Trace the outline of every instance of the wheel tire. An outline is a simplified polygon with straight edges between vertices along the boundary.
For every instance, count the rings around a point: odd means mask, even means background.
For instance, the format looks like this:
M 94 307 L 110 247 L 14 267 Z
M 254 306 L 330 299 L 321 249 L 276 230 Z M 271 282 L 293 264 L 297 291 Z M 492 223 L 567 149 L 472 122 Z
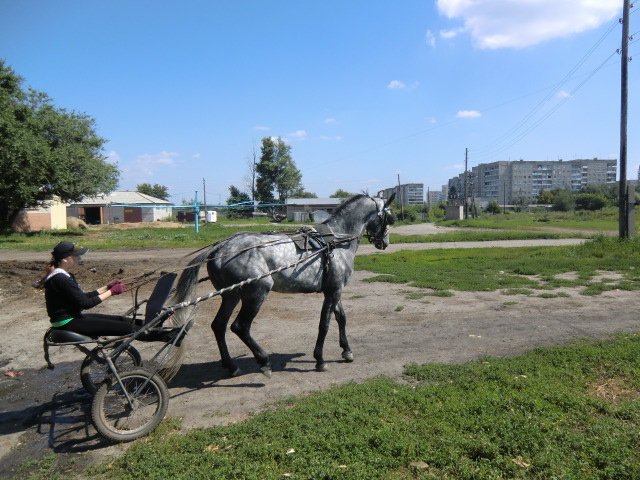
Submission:
M 102 383 L 112 375 L 106 363 L 100 363 L 91 356 L 86 356 L 82 363 L 80 373 L 80 379 L 83 386 L 88 393 L 95 395 Z M 122 373 L 142 366 L 142 359 L 140 354 L 136 348 L 130 345 L 118 356 L 115 362 L 115 366 L 119 373 Z M 120 345 L 120 343 L 103 349 L 107 354 L 116 347 Z M 99 351 L 100 346 L 92 349 L 92 353 Z
M 137 369 L 120 375 L 121 380 L 131 398 L 135 403 L 136 409 L 132 411 L 121 387 L 117 380 L 112 378 L 101 385 L 92 402 L 91 415 L 95 427 L 100 434 L 109 440 L 117 442 L 128 442 L 146 435 L 158 426 L 166 414 L 169 400 L 169 392 L 165 382 L 158 374 L 153 375 L 145 369 Z M 139 390 L 145 384 L 144 388 Z

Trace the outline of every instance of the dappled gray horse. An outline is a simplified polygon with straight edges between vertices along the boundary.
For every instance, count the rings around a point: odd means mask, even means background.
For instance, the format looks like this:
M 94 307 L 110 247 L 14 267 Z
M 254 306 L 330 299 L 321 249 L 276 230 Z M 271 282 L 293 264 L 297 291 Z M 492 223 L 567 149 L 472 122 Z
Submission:
M 268 355 L 250 335 L 251 324 L 271 290 L 289 293 L 304 293 L 323 292 L 324 297 L 314 355 L 317 371 L 326 371 L 326 365 L 323 358 L 323 345 L 329 326 L 331 314 L 334 313 L 339 327 L 339 344 L 343 350 L 342 358 L 349 363 L 354 358 L 348 343 L 346 332 L 346 316 L 341 303 L 341 294 L 354 270 L 354 258 L 362 236 L 366 234 L 378 249 L 384 249 L 389 245 L 388 227 L 393 221 L 389 206 L 395 195 L 386 200 L 366 195 L 357 195 L 344 202 L 332 216 L 320 225 L 318 229 L 330 233 L 332 241 L 328 249 L 320 254 L 312 254 L 297 247 L 288 235 L 276 232 L 262 233 L 239 233 L 208 248 L 189 263 L 194 266 L 183 272 L 178 282 L 174 303 L 181 302 L 189 298 L 197 282 L 200 265 L 206 263 L 210 279 L 217 290 L 254 278 L 262 276 L 275 269 L 303 260 L 296 265 L 223 294 L 221 305 L 211 325 L 217 341 L 223 366 L 234 376 L 242 373 L 230 355 L 225 338 L 226 330 L 230 317 L 238 302 L 242 302 L 241 308 L 230 329 L 250 348 L 264 375 L 271 375 L 271 366 Z

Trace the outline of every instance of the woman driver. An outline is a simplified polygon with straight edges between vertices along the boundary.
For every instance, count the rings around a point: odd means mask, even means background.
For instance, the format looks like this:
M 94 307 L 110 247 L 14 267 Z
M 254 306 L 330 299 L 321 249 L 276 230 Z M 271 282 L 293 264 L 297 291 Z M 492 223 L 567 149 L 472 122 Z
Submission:
M 52 252 L 52 259 L 40 284 L 44 284 L 47 313 L 54 328 L 71 331 L 92 337 L 103 336 L 120 336 L 130 334 L 139 328 L 127 316 L 99 314 L 95 313 L 83 314 L 82 311 L 91 308 L 114 295 L 119 295 L 127 290 L 120 280 L 114 280 L 106 285 L 88 293 L 83 292 L 71 271 L 76 267 L 81 256 L 89 250 L 71 242 L 63 241 L 55 246 Z M 144 341 L 159 341 L 172 342 L 180 330 L 179 326 L 169 330 L 145 332 L 138 339 Z M 183 334 L 176 344 L 177 346 L 182 341 Z

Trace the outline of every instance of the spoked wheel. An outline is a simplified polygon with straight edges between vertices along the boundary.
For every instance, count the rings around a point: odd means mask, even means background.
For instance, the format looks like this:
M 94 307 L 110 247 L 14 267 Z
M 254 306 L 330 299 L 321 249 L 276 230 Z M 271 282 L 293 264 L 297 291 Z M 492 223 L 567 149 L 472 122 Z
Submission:
M 88 393 L 95 395 L 102 383 L 112 375 L 105 360 L 104 361 L 99 353 L 100 347 L 96 347 L 92 352 L 102 361 L 98 361 L 91 355 L 86 356 L 82 363 L 81 367 L 80 378 L 83 386 Z M 140 354 L 136 348 L 130 345 L 113 361 L 118 372 L 122 373 L 142 366 L 142 359 Z M 103 352 L 107 355 L 120 344 L 116 344 L 108 347 L 102 347 Z
M 117 442 L 127 442 L 141 437 L 149 433 L 160 423 L 167 411 L 169 399 L 169 393 L 165 381 L 159 376 L 142 368 L 120 374 L 122 385 L 115 378 L 111 378 L 100 386 L 93 400 L 91 412 L 93 422 L 98 432 L 108 439 Z

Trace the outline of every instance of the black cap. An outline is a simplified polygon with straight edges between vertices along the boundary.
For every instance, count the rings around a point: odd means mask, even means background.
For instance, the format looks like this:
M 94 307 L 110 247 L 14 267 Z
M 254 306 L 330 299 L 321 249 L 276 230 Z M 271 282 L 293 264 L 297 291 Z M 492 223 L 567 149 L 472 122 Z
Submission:
M 84 248 L 77 244 L 72 242 L 64 241 L 60 241 L 54 248 L 51 253 L 56 260 L 61 260 L 69 256 L 79 256 L 83 255 L 88 252 L 88 248 Z

